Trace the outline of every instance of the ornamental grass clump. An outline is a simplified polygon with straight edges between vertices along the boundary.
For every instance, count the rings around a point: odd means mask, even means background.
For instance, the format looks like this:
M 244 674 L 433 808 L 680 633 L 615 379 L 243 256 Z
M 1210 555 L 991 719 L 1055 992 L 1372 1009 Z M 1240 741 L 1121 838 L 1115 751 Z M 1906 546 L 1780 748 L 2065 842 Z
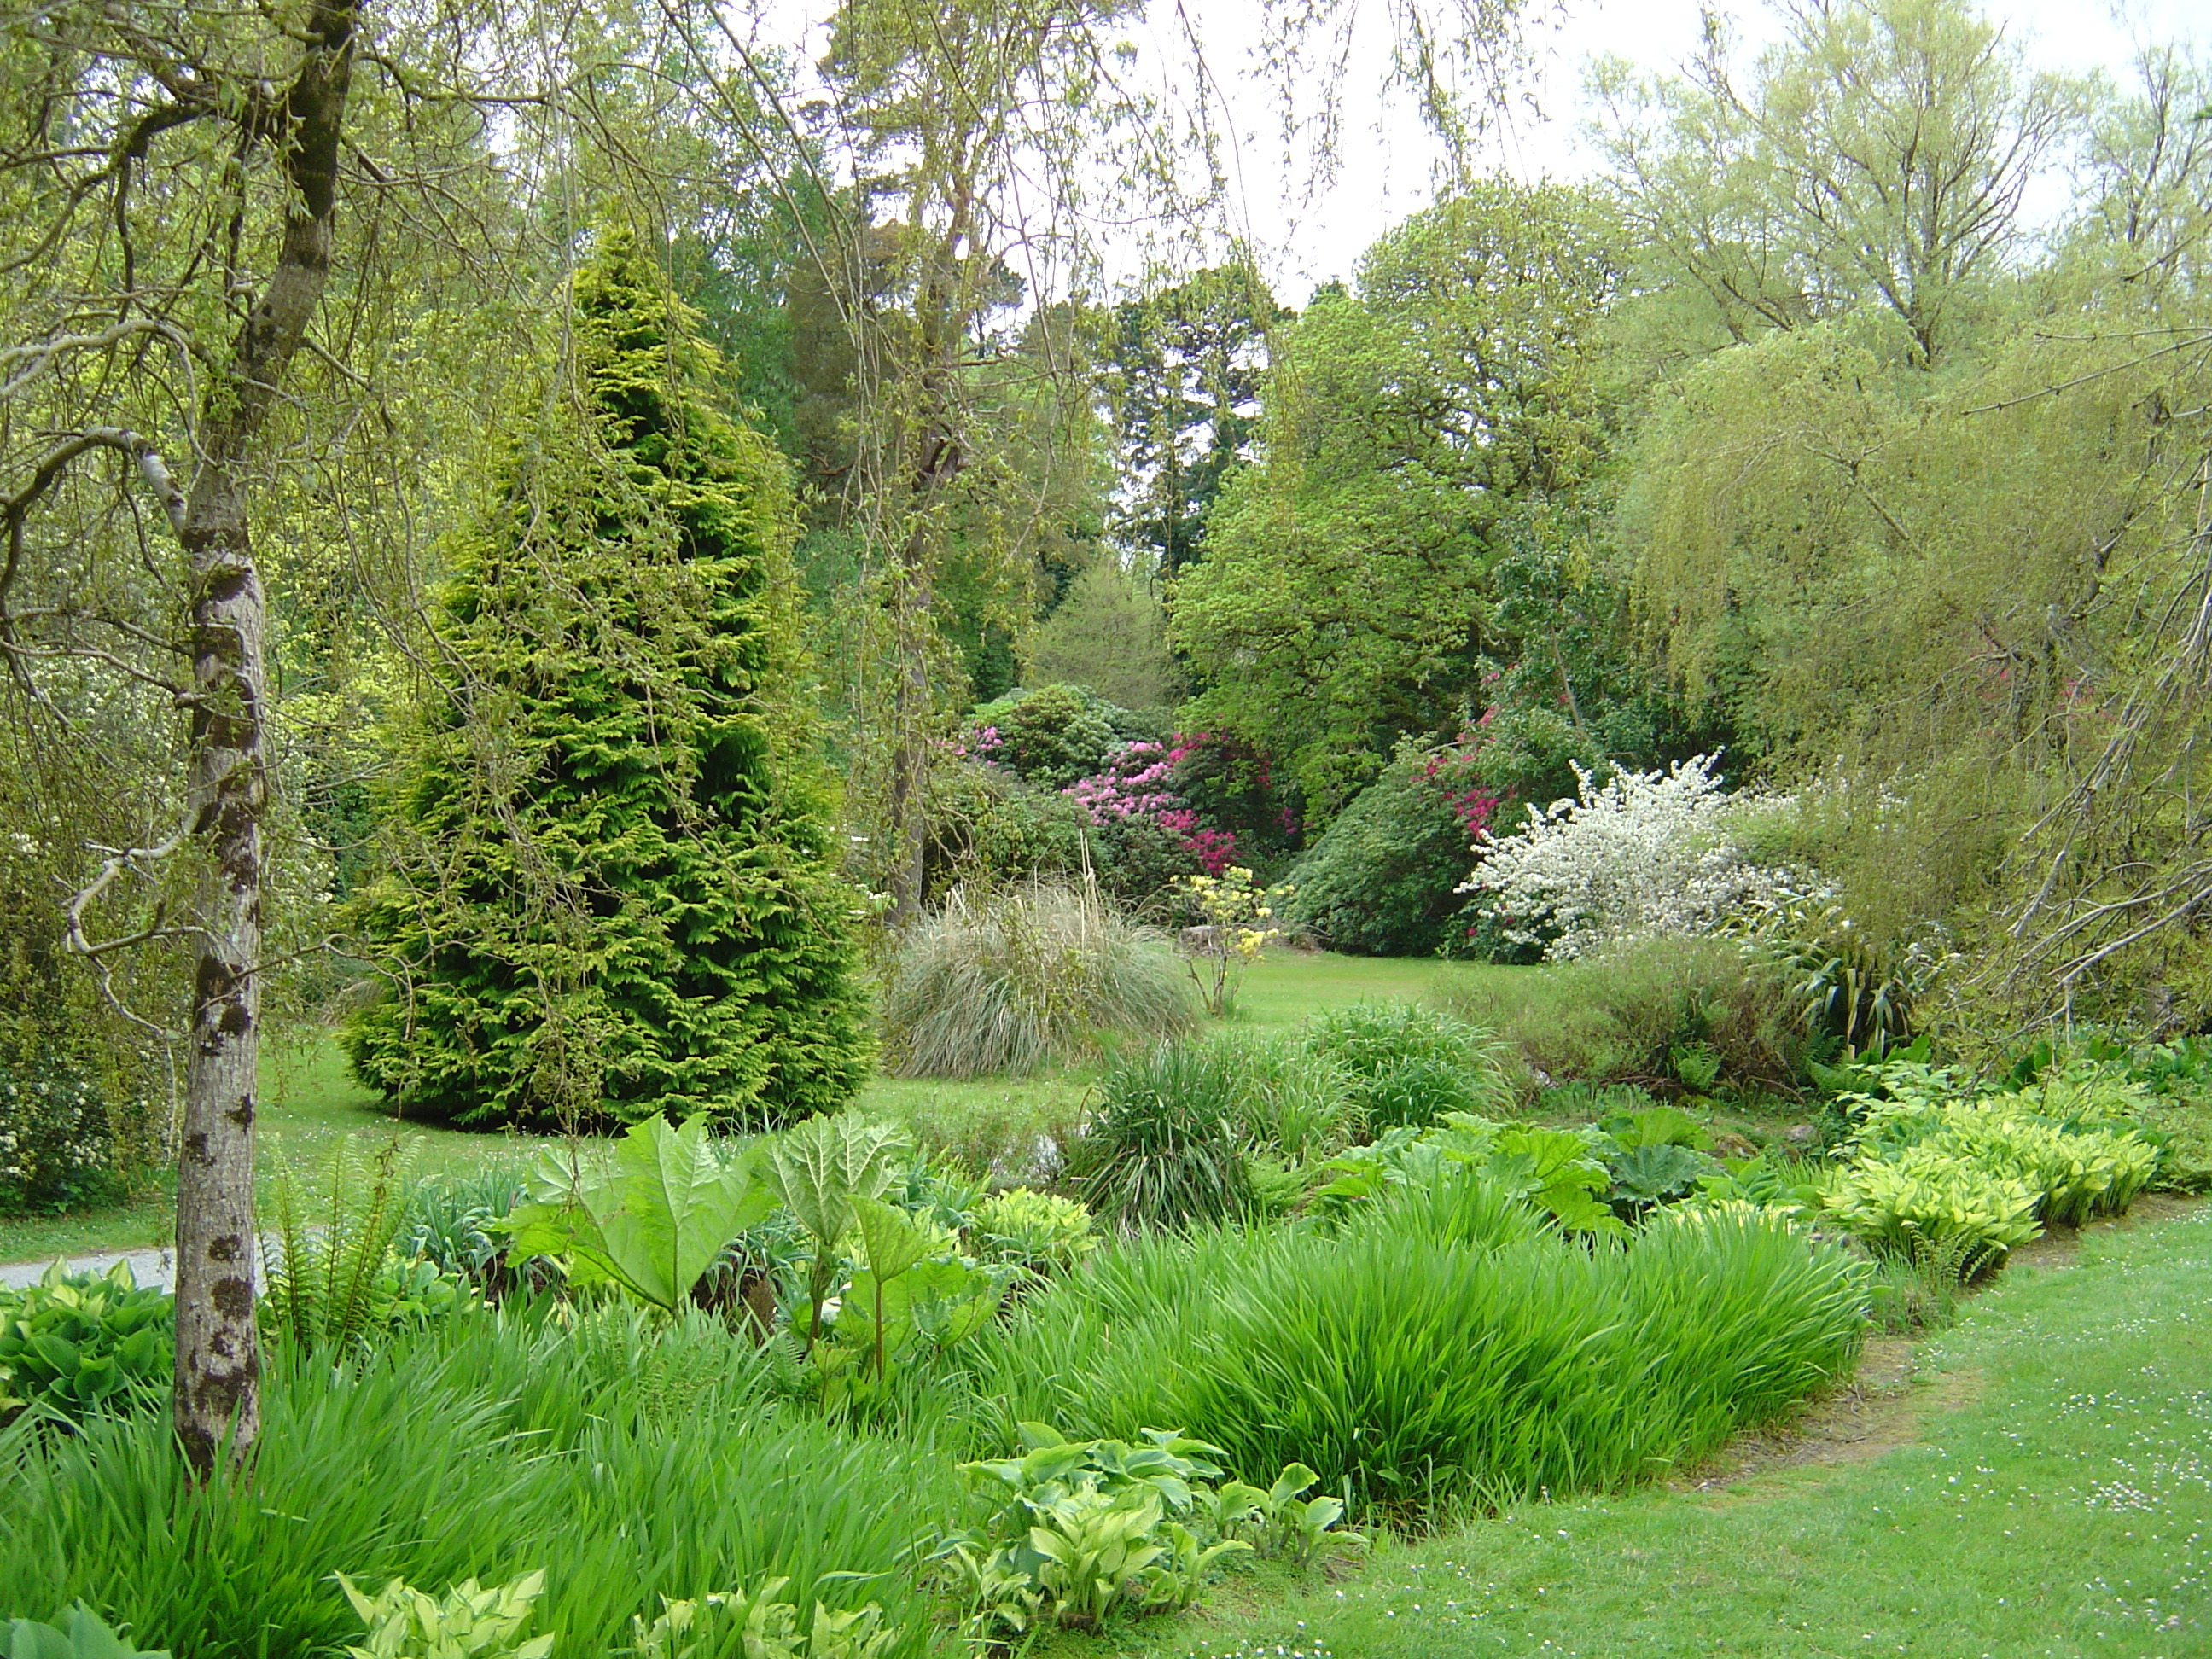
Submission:
M 1122 1435 L 1164 1421 L 1221 1446 L 1232 1469 L 1250 1479 L 1297 1460 L 1318 1473 L 1321 1489 L 1417 1514 L 1445 1504 L 1621 1488 L 1695 1461 L 1738 1429 L 1771 1420 L 1850 1367 L 1864 1328 L 1863 1267 L 1779 1219 L 1732 1212 L 1687 1216 L 1620 1243 L 1569 1241 L 1525 1214 L 1516 1225 L 1460 1195 L 1442 1209 L 1395 1203 L 1348 1235 L 1236 1228 L 1129 1241 L 1026 1305 L 982 1361 L 979 1387 L 1014 1419 L 1049 1419 L 1082 1434 Z
M 1100 1217 L 1126 1227 L 1171 1227 L 1218 1220 L 1248 1212 L 1254 1200 L 1241 1129 L 1246 1082 L 1237 1063 L 1237 1050 L 1224 1045 L 1164 1045 L 1110 1070 L 1099 1083 L 1099 1109 L 1069 1151 L 1068 1173 L 1082 1200 Z
M 1091 882 L 1076 886 L 1040 883 L 989 890 L 952 890 L 939 910 L 918 921 L 904 937 L 882 1002 L 886 1069 L 897 1076 L 964 1078 L 1079 1062 L 1117 1041 L 1159 1042 L 1187 1032 L 1195 1021 L 1182 967 L 1164 939 L 1109 908 Z
M 1423 1127 L 1455 1111 L 1480 1115 L 1502 1112 L 1510 1104 L 1514 1091 L 1507 1066 L 1507 1048 L 1486 1031 L 1445 1012 L 1400 1002 L 1373 1002 L 1331 1011 L 1317 1018 L 1307 1030 L 1305 1046 L 1316 1058 L 1339 1067 L 1348 1078 L 1350 1103 L 1370 1134 L 1401 1127 Z

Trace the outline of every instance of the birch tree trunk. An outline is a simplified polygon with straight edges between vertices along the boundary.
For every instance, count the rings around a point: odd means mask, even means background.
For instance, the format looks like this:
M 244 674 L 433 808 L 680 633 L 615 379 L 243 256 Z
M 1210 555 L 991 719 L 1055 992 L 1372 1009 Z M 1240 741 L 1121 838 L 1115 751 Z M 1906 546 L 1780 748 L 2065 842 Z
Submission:
M 324 294 L 331 261 L 340 141 L 349 83 L 356 15 L 354 0 L 320 0 L 308 17 L 303 59 L 277 113 L 290 192 L 279 258 L 237 336 L 227 376 L 210 390 L 180 536 L 191 569 L 192 680 L 190 777 L 193 836 L 206 852 L 177 1185 L 174 1425 L 195 1474 L 205 1479 L 225 1454 L 234 1466 L 249 1458 L 259 1426 L 253 1179 L 262 921 L 263 823 L 268 797 L 264 592 L 250 543 L 243 471 L 257 453 L 270 403 Z

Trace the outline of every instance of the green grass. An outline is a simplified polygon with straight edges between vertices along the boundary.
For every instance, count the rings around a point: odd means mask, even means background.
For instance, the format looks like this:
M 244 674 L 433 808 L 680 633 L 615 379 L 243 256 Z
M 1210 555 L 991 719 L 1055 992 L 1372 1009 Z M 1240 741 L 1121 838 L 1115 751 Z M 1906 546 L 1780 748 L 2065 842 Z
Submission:
M 1775 1468 L 1721 1486 L 1522 1507 L 1413 1546 L 1385 1546 L 1359 1575 L 1340 1584 L 1231 1580 L 1188 1619 L 1133 1626 L 1114 1642 L 1062 1639 L 1054 1659 L 1109 1652 L 1226 1659 L 1281 1652 L 1339 1659 L 1454 1659 L 1540 1654 L 1597 1659 L 1734 1655 L 1790 1659 L 1905 1653 L 1932 1659 L 2177 1659 L 2212 1652 L 2212 1207 L 2199 1205 L 2183 1217 L 2092 1231 L 2073 1267 L 2010 1269 L 1951 1332 L 1919 1350 L 1913 1400 L 1918 1435 L 1871 1462 Z
M 1421 1000 L 1443 980 L 1486 979 L 1521 970 L 1419 958 L 1374 958 L 1315 952 L 1271 951 L 1252 967 L 1238 992 L 1229 1024 L 1264 1028 L 1292 1027 L 1315 1012 L 1365 1000 Z
M 525 1313 L 472 1316 L 393 1343 L 376 1357 L 344 1363 L 271 1345 L 254 1482 L 190 1489 L 163 1411 L 91 1422 L 80 1434 L 56 1435 L 27 1417 L 0 1431 L 7 1502 L 0 1506 L 0 1615 L 52 1617 L 79 1596 L 150 1645 L 203 1659 L 304 1659 L 331 1653 L 361 1631 L 330 1575 L 343 1571 L 373 1590 L 396 1575 L 434 1592 L 466 1576 L 499 1583 L 539 1568 L 548 1575 L 537 1628 L 559 1632 L 556 1659 L 594 1659 L 627 1649 L 633 1617 L 657 1613 L 662 1596 L 696 1597 L 787 1575 L 795 1604 L 883 1602 L 904 1634 L 884 1659 L 919 1659 L 928 1618 L 902 1555 L 930 1521 L 960 1512 L 960 1480 L 926 1420 L 898 1439 L 859 1434 L 763 1399 L 759 1358 L 749 1342 L 706 1318 L 670 1328 L 617 1308 L 571 1323 Z

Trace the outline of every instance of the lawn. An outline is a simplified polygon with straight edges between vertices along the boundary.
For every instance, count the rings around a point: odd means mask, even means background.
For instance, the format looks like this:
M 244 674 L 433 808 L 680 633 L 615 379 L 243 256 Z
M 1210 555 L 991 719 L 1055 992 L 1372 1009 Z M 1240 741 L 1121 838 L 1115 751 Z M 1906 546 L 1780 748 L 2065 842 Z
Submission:
M 264 1050 L 260 1125 L 264 1174 L 279 1157 L 305 1166 L 324 1163 L 337 1139 L 352 1135 L 374 1145 L 397 1133 L 411 1170 L 423 1174 L 470 1168 L 489 1161 L 520 1160 L 552 1138 L 461 1130 L 434 1123 L 395 1121 L 380 1110 L 374 1096 L 352 1079 L 328 1036 L 315 1033 Z M 993 1153 L 1023 1134 L 1069 1122 L 1079 1113 L 1096 1070 L 1081 1068 L 1020 1079 L 995 1078 L 957 1082 L 872 1078 L 859 1096 L 859 1109 L 913 1126 L 933 1143 Z M 1419 999 L 1442 974 L 1513 973 L 1524 970 L 1468 969 L 1427 960 L 1376 959 L 1284 951 L 1271 953 L 1251 970 L 1228 1023 L 1252 1029 L 1288 1028 L 1317 1010 L 1371 999 Z M 0 1219 L 0 1262 L 17 1262 L 161 1244 L 173 1231 L 173 1204 L 166 1190 L 149 1192 L 136 1203 L 94 1208 L 69 1215 Z
M 1189 1620 L 1133 1625 L 1115 1640 L 1062 1639 L 1057 1659 L 1108 1653 L 1202 1659 L 1469 1659 L 1497 1654 L 1650 1659 L 1664 1656 L 1754 1655 L 1773 1659 L 1902 1652 L 1933 1659 L 2185 1659 L 2212 1651 L 2212 1206 L 2199 1204 L 2087 1231 L 2070 1262 L 2057 1250 L 2008 1269 L 1948 1334 L 1917 1348 L 1902 1394 L 1869 1410 L 1863 1445 L 1830 1443 L 1819 1462 L 1755 1457 L 1749 1473 L 1716 1472 L 1635 1495 L 1529 1506 L 1411 1544 L 1387 1544 L 1342 1583 L 1231 1578 Z

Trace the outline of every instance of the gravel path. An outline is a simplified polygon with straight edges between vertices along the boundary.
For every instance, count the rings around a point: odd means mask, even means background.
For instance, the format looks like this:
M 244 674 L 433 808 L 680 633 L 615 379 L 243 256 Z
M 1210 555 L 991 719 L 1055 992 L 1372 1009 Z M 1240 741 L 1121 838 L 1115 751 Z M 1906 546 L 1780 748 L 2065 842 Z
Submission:
M 92 1271 L 103 1273 L 118 1261 L 128 1262 L 139 1285 L 156 1285 L 164 1289 L 173 1288 L 173 1252 L 167 1248 L 149 1248 L 118 1253 L 100 1254 L 67 1259 L 67 1266 L 71 1272 Z M 0 1266 L 0 1287 L 18 1288 L 37 1282 L 51 1264 L 48 1261 Z

